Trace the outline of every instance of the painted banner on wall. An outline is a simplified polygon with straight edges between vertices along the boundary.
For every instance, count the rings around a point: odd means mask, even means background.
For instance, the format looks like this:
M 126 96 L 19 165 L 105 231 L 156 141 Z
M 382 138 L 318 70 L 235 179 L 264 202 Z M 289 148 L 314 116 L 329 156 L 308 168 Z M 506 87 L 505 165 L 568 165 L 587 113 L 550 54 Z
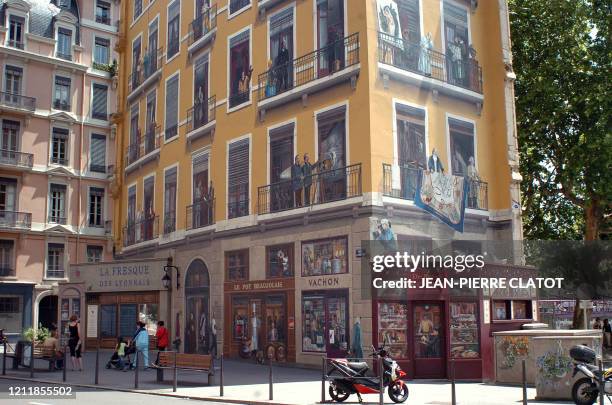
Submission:
M 464 224 L 464 217 L 468 184 L 463 177 L 447 174 L 440 172 L 421 171 L 420 176 L 417 177 L 417 186 L 415 198 L 415 205 L 435 216 L 452 228 L 459 232 L 463 232 Z

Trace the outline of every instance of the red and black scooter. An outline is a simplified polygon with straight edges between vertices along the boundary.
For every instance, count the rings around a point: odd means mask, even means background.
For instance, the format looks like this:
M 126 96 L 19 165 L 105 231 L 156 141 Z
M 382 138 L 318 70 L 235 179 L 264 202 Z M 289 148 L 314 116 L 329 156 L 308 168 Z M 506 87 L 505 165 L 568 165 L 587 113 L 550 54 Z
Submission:
M 339 402 L 343 402 L 352 394 L 357 394 L 360 404 L 362 400 L 361 394 L 376 394 L 380 393 L 380 377 L 365 377 L 369 368 L 366 362 L 352 362 L 346 359 L 329 359 L 329 368 L 328 376 L 337 373 L 341 376 L 331 379 L 329 387 L 329 393 L 333 400 Z M 393 402 L 398 403 L 402 403 L 407 400 L 409 393 L 408 387 L 401 378 L 407 375 L 401 370 L 396 361 L 389 357 L 384 347 L 378 349 L 372 348 L 373 351 L 372 356 L 383 362 L 383 389 L 387 387 L 388 395 Z

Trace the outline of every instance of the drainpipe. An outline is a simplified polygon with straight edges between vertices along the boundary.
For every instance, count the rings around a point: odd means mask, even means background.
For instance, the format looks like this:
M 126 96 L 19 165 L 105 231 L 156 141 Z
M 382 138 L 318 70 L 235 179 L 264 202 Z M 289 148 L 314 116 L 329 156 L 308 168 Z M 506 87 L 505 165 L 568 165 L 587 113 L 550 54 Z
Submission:
M 82 224 L 81 220 L 82 210 L 82 203 L 81 199 L 82 195 L 82 160 L 83 146 L 84 118 L 85 85 L 86 76 L 86 72 L 82 72 L 82 81 L 81 96 L 82 100 L 80 104 L 80 118 L 81 116 L 80 125 L 79 145 L 78 152 L 79 150 L 78 162 L 78 219 L 78 227 L 76 249 L 76 259 L 75 263 L 79 263 L 80 241 L 81 226 Z

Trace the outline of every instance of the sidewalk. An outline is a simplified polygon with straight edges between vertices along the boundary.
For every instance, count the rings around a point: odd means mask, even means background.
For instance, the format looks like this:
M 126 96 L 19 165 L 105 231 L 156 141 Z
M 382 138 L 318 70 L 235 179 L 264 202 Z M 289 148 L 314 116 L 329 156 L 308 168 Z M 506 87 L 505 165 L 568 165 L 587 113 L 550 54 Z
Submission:
M 99 388 L 134 391 L 151 394 L 176 396 L 200 399 L 241 403 L 294 404 L 298 405 L 313 404 L 321 401 L 321 371 L 282 366 L 274 366 L 273 371 L 273 401 L 269 401 L 268 367 L 234 360 L 224 360 L 224 397 L 219 397 L 219 373 L 213 377 L 213 386 L 207 386 L 207 376 L 202 373 L 179 371 L 177 393 L 172 393 L 172 370 L 165 370 L 165 383 L 156 383 L 156 370 L 139 371 L 139 390 L 134 390 L 134 371 L 124 372 L 112 369 L 108 370 L 104 367 L 112 352 L 100 351 Z M 457 383 L 456 388 L 457 402 L 461 405 L 495 405 L 520 403 L 522 396 L 522 387 L 497 386 L 478 383 Z M 443 405 L 451 403 L 451 383 L 444 381 L 409 381 L 410 396 L 406 404 L 420 404 Z M 87 352 L 84 356 L 84 372 L 72 372 L 68 367 L 66 384 L 73 386 L 93 386 L 95 375 L 95 352 Z M 47 383 L 62 382 L 62 371 L 51 372 L 44 370 L 47 362 L 35 362 L 34 380 Z M 7 362 L 7 377 L 30 380 L 29 369 L 12 370 Z M 534 402 L 535 389 L 531 388 L 527 390 L 530 402 L 544 405 L 559 404 L 568 404 L 572 402 Z M 378 395 L 364 395 L 364 401 L 374 403 L 378 402 Z M 346 403 L 357 403 L 357 397 L 352 395 Z M 385 394 L 385 403 L 391 403 L 390 399 Z M 330 399 L 326 391 L 326 399 Z

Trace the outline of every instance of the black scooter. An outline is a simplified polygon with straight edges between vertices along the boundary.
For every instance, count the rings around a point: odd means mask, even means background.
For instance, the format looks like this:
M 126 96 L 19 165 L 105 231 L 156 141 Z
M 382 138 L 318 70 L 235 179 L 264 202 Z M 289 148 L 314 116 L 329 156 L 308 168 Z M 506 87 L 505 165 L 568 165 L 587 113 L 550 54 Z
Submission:
M 366 362 L 352 362 L 346 359 L 329 359 L 330 369 L 328 376 L 337 373 L 341 376 L 330 381 L 329 390 L 329 394 L 334 401 L 341 402 L 345 401 L 351 394 L 357 394 L 360 403 L 363 402 L 361 394 L 376 394 L 380 393 L 380 377 L 365 377 L 369 368 Z M 409 393 L 408 387 L 401 378 L 406 376 L 405 372 L 401 370 L 396 361 L 391 358 L 383 347 L 376 349 L 372 346 L 373 351 L 372 356 L 383 362 L 383 388 L 388 387 L 388 395 L 391 400 L 396 403 L 402 403 L 407 400 Z
M 575 381 L 572 390 L 572 397 L 576 405 L 591 405 L 597 402 L 600 390 L 600 378 L 602 378 L 604 387 L 604 394 L 612 404 L 612 368 L 603 371 L 603 375 L 600 375 L 599 367 L 595 366 L 596 353 L 592 348 L 582 345 L 575 345 L 570 350 L 570 355 L 574 362 L 574 366 L 573 377 L 580 373 L 585 376 Z

